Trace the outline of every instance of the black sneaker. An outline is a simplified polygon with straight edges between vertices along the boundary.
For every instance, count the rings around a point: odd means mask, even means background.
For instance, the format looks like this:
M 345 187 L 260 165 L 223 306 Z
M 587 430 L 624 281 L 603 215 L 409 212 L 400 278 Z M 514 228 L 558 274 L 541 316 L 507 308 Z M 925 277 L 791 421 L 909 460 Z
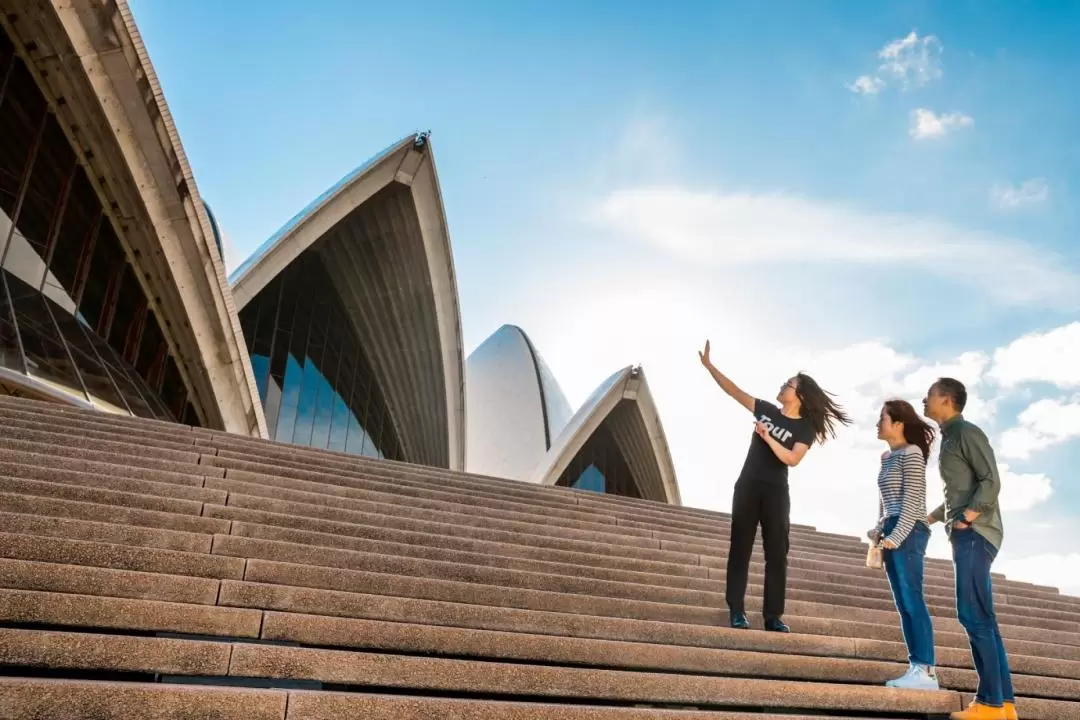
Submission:
M 751 628 L 750 622 L 744 612 L 732 612 L 730 616 L 730 626 L 734 629 L 746 630 Z
M 790 628 L 779 618 L 770 618 L 765 621 L 765 630 L 769 632 L 790 633 Z

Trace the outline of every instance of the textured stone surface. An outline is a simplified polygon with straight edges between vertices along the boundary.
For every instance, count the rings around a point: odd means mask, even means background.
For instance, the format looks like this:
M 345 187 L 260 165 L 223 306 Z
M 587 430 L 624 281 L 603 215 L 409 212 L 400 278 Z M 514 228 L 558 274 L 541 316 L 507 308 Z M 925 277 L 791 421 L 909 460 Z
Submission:
M 215 605 L 219 587 L 219 580 L 150 573 L 6 559 L 0 559 L 0 588 L 94 595 Z
M 0 445 L 0 625 L 0 665 L 72 674 L 95 671 L 233 676 L 232 682 L 327 682 L 359 692 L 272 691 L 222 692 L 222 678 L 190 686 L 22 679 L 0 682 L 0 712 L 12 707 L 12 696 L 32 704 L 15 717 L 231 717 L 489 718 L 629 720 L 710 718 L 794 720 L 797 716 L 926 716 L 955 710 L 976 682 L 965 637 L 954 617 L 951 565 L 928 561 L 927 584 L 945 693 L 907 693 L 880 687 L 906 665 L 906 653 L 886 579 L 863 565 L 865 546 L 860 540 L 793 526 L 787 619 L 797 632 L 790 635 L 729 630 L 722 596 L 729 515 L 353 457 L 222 434 L 0 398 L 0 427 L 14 430 Z M 1043 587 L 997 579 L 997 599 L 1024 719 L 1080 720 L 1080 601 Z M 753 554 L 747 607 L 758 624 L 763 566 L 760 547 Z M 48 448 L 70 434 L 80 440 L 53 454 Z M 448 699 L 447 694 L 487 694 L 487 699 Z M 394 688 L 398 694 L 365 694 L 364 689 Z
M 224 557 L 204 554 L 135 547 L 117 544 L 15 534 L 0 531 L 0 557 L 13 559 L 139 571 L 196 577 L 242 579 L 245 560 L 241 557 Z
M 9 476 L 0 476 L 0 492 L 51 498 L 180 514 L 199 515 L 202 510 L 202 502 L 94 487 L 95 482 L 101 478 L 92 474 L 54 472 L 48 469 L 40 469 L 50 480 L 22 479 Z M 129 481 L 113 479 L 106 484 L 125 485 Z
M 570 668 L 439 659 L 341 651 L 238 644 L 234 648 L 230 672 L 235 675 L 314 680 L 360 686 L 411 688 L 442 691 L 468 690 L 479 693 L 581 698 L 585 699 L 784 708 L 874 710 L 887 706 L 893 711 L 915 713 L 941 713 L 959 709 L 959 695 L 947 692 L 892 691 L 879 687 L 790 682 L 778 683 L 753 679 Z
M 49 669 L 69 669 L 123 671 L 187 675 L 224 675 L 228 672 L 231 647 L 224 643 L 88 633 L 8 629 L 0 628 L 0 665 Z
M 194 686 L 16 678 L 0 678 L 0 719 L 9 720 L 161 720 L 282 720 L 285 716 L 287 694 L 280 691 Z
M 213 636 L 258 638 L 262 622 L 262 611 L 183 603 L 46 592 L 0 589 L 0 622 L 11 624 L 34 624 L 90 628 L 166 632 Z
M 163 512 L 114 505 L 0 491 L 0 512 L 15 513 L 106 522 L 152 528 L 198 533 L 228 533 L 230 526 L 229 521 L 194 515 Z
M 6 531 L 42 537 L 55 537 L 96 542 L 102 542 L 185 552 L 209 553 L 212 545 L 212 536 L 207 534 L 135 526 L 121 523 L 114 523 L 46 516 L 1 512 L 0 517 L 0 527 Z
M 810 715 L 737 712 L 721 710 L 706 711 L 610 706 L 573 706 L 552 703 L 496 702 L 481 700 L 405 697 L 359 693 L 299 692 L 290 693 L 288 720 L 338 720 L 342 718 L 363 718 L 367 720 L 508 720 L 828 720 L 828 715 Z M 846 716 L 846 720 L 859 720 L 854 716 Z

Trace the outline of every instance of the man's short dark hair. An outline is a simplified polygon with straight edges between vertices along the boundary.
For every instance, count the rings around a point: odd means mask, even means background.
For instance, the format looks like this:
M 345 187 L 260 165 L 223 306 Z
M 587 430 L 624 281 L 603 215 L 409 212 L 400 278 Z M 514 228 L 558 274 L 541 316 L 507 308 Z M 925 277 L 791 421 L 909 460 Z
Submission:
M 936 380 L 935 387 L 940 395 L 950 398 L 953 406 L 959 412 L 963 412 L 967 402 L 967 390 L 963 383 L 956 379 L 947 377 L 943 377 Z

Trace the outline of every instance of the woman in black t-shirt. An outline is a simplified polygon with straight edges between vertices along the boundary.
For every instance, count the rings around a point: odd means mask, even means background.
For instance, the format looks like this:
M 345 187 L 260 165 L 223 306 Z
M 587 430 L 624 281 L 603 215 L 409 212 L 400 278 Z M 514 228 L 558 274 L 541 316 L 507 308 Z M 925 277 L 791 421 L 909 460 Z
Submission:
M 799 464 L 811 446 L 835 435 L 837 424 L 851 424 L 848 415 L 809 375 L 798 373 L 783 384 L 776 398 L 778 405 L 754 398 L 742 390 L 712 365 L 708 340 L 698 358 L 721 388 L 755 416 L 755 432 L 734 491 L 726 581 L 726 597 L 732 628 L 748 629 L 750 624 L 745 613 L 744 600 L 754 541 L 760 523 L 765 560 L 765 573 L 763 614 L 766 631 L 790 632 L 782 618 L 785 605 L 787 557 L 789 545 L 790 505 L 787 470 Z

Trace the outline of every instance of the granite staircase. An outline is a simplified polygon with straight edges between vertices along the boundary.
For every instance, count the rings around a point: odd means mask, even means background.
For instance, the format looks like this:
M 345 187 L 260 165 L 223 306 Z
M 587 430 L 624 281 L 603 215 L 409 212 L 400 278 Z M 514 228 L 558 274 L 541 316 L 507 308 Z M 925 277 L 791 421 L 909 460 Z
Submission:
M 858 539 L 793 526 L 787 619 L 796 632 L 790 635 L 728 629 L 722 594 L 729 518 L 726 514 L 462 474 L 302 448 L 181 426 L 0 397 L 0 719 L 235 718 L 266 720 L 493 720 L 718 720 L 795 720 L 806 717 L 923 718 L 944 715 L 967 704 L 977 683 L 964 635 L 955 618 L 950 564 L 928 561 L 926 588 L 935 624 L 943 692 L 886 690 L 882 682 L 904 672 L 906 655 L 885 577 L 864 567 L 865 545 Z M 1021 717 L 1030 720 L 1080 720 L 1080 598 L 997 576 L 997 608 L 1012 659 Z M 751 568 L 750 610 L 760 610 L 762 559 L 759 548 Z

